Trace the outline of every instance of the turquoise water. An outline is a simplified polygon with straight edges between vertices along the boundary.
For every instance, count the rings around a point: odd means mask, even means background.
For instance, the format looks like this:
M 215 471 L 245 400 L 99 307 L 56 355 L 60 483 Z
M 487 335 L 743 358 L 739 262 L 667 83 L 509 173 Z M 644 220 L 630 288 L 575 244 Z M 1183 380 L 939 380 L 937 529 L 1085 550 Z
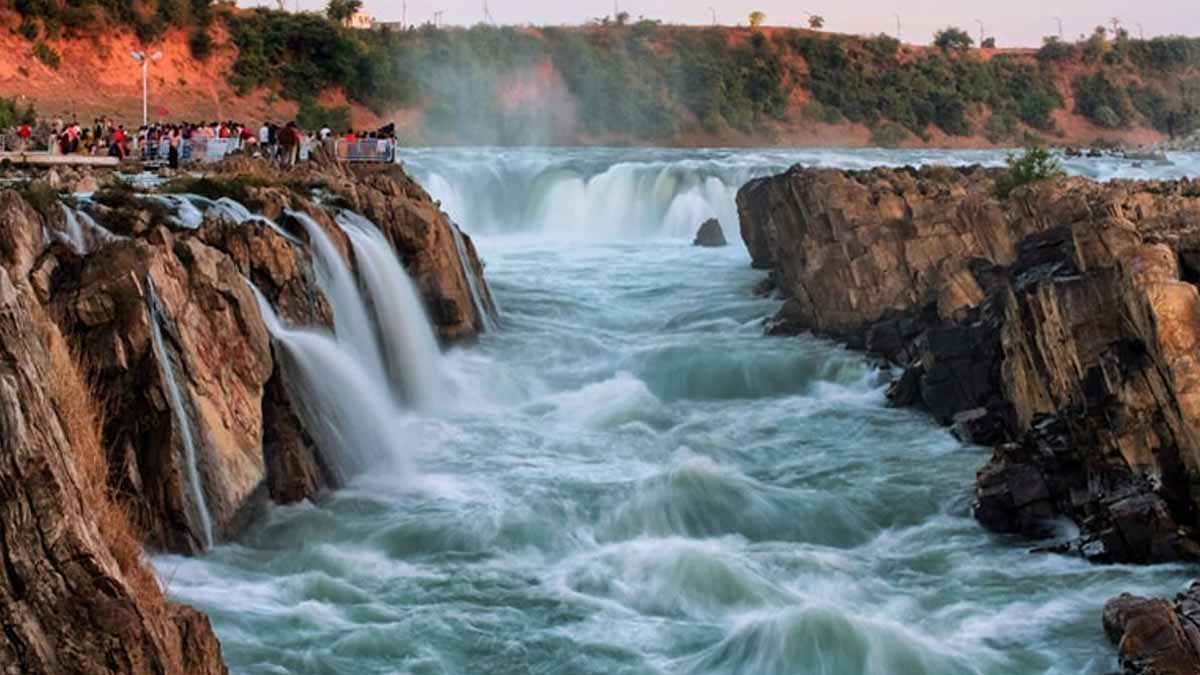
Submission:
M 383 462 L 344 490 L 317 503 L 273 508 L 243 536 L 199 558 L 160 557 L 155 562 L 172 595 L 210 614 L 233 673 L 691 674 L 1106 673 L 1115 667 L 1115 654 L 1102 638 L 1100 607 L 1118 592 L 1173 595 L 1191 578 L 1186 567 L 1099 567 L 1061 556 L 1028 554 L 1029 542 L 986 534 L 970 516 L 974 475 L 989 456 L 985 449 L 963 446 L 921 414 L 885 406 L 885 374 L 856 354 L 819 339 L 763 337 L 760 324 L 779 304 L 751 293 L 763 273 L 752 270 L 729 215 L 735 182 L 775 166 L 748 155 L 700 150 L 611 156 L 615 151 L 576 151 L 569 166 L 544 151 L 469 157 L 414 150 L 405 161 L 477 240 L 501 314 L 501 330 L 447 356 L 443 372 L 454 404 L 395 422 L 395 462 Z M 733 246 L 716 250 L 692 248 L 684 233 L 707 215 L 721 215 Z M 482 189 L 478 173 L 490 161 L 498 180 L 523 187 Z

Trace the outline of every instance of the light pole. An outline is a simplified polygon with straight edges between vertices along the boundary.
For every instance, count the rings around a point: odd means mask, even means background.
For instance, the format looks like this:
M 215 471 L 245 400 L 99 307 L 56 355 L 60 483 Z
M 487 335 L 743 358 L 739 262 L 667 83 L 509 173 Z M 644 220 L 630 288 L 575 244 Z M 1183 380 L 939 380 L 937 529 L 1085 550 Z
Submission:
M 896 23 L 897 40 L 902 42 L 902 28 L 901 19 L 900 15 L 897 13 L 893 15 L 895 19 Z
M 1063 21 L 1059 16 L 1054 18 L 1058 26 L 1058 32 L 1059 38 L 1061 41 L 1064 37 Z
M 148 67 L 150 61 L 156 61 L 162 58 L 162 53 L 158 51 L 148 55 L 142 51 L 133 51 L 129 53 L 133 59 L 141 64 L 142 73 L 143 95 L 143 126 L 148 126 Z
M 1141 22 L 1137 22 L 1136 24 L 1138 28 L 1139 32 L 1139 40 L 1144 41 L 1145 39 L 1144 34 L 1144 30 L 1143 26 Z
M 712 5 L 708 7 L 712 16 L 712 22 L 713 26 L 717 26 L 717 18 L 715 9 Z
M 980 48 L 982 48 L 985 37 L 985 25 L 982 20 L 976 19 L 975 22 L 979 25 L 980 33 L 979 44 L 980 42 Z

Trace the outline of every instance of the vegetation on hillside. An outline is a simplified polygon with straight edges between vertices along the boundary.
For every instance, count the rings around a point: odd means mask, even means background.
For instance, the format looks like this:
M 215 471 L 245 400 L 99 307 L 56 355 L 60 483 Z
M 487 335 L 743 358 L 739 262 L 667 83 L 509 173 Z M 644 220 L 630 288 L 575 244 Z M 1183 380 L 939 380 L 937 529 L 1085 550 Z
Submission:
M 326 15 L 259 9 L 243 11 L 201 0 L 14 0 L 23 20 L 19 29 L 48 64 L 56 59 L 44 41 L 63 34 L 85 34 L 98 15 L 129 24 L 146 40 L 175 25 L 188 29 L 192 54 L 204 59 L 214 48 L 207 26 L 222 18 L 239 50 L 232 81 L 242 92 L 265 86 L 301 103 L 305 117 L 338 127 L 342 110 L 325 110 L 312 103 L 326 88 L 340 87 L 350 99 L 380 113 L 406 106 L 421 108 L 428 140 L 453 140 L 466 143 L 520 143 L 547 140 L 563 126 L 600 138 L 660 140 L 696 131 L 766 135 L 790 112 L 787 104 L 797 86 L 809 90 L 811 102 L 804 118 L 830 123 L 846 120 L 866 125 L 881 142 L 902 143 L 910 134 L 927 140 L 934 130 L 957 136 L 981 134 L 996 143 L 1018 142 L 1030 132 L 1056 134 L 1054 113 L 1072 99 L 1072 111 L 1109 130 L 1145 124 L 1176 137 L 1200 129 L 1200 38 L 1131 39 L 1127 33 L 1100 28 L 1075 44 L 1050 38 L 1036 54 L 999 53 L 983 59 L 965 30 L 947 26 L 928 49 L 905 47 L 891 37 L 863 38 L 790 29 L 741 31 L 672 27 L 622 16 L 587 27 L 538 29 L 481 25 L 469 29 L 424 27 L 399 30 L 353 30 L 332 19 L 347 17 L 358 5 L 357 0 L 331 0 Z

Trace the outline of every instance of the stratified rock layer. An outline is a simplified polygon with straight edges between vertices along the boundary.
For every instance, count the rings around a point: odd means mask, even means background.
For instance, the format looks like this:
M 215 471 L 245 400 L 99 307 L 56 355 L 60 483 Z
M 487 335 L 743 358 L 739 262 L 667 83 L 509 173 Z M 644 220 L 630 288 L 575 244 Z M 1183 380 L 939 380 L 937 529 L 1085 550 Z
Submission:
M 787 302 L 770 327 L 780 333 L 812 331 L 882 355 L 906 368 L 890 393 L 895 402 L 923 407 L 965 440 L 998 446 L 992 460 L 978 475 L 976 517 L 996 531 L 1047 537 L 1051 519 L 1066 517 L 1080 525 L 1083 535 L 1074 548 L 1095 561 L 1147 562 L 1197 558 L 1200 504 L 1199 365 L 1200 301 L 1192 268 L 1200 237 L 1200 181 L 1096 183 L 1082 179 L 1065 179 L 1018 189 L 1005 201 L 993 197 L 993 172 L 980 169 L 873 170 L 862 173 L 795 168 L 784 175 L 750 182 L 738 195 L 743 237 L 757 267 L 770 270 Z
M 1161 599 L 1148 599 L 1125 594 L 1109 600 L 1104 608 L 1103 621 L 1106 634 L 1118 648 L 1122 668 L 1130 675 L 1193 675 L 1200 672 L 1200 585 L 1194 584 L 1185 592 L 1180 594 L 1172 601 Z
M 18 248 L 37 243 L 38 235 L 0 229 L 0 248 L 8 247 L 0 269 L 0 562 L 0 673 L 7 675 L 37 675 L 143 673 L 215 675 L 225 673 L 217 641 L 206 618 L 190 608 L 165 602 L 157 587 L 138 586 L 124 574 L 98 525 L 95 503 L 88 502 L 74 458 L 79 449 L 70 446 L 60 414 L 61 402 L 55 400 L 47 385 L 54 375 L 42 326 L 52 331 L 30 284 L 19 274 L 28 258 L 10 255 Z
M 167 604 L 148 572 L 137 565 L 138 541 L 106 531 L 94 500 L 98 494 L 155 549 L 186 553 L 199 551 L 213 539 L 234 536 L 261 499 L 289 502 L 312 497 L 340 482 L 307 430 L 290 390 L 288 354 L 274 347 L 249 280 L 284 320 L 297 325 L 332 327 L 332 311 L 318 285 L 304 230 L 290 213 L 308 213 L 354 265 L 346 236 L 335 223 L 339 208 L 355 209 L 377 224 L 418 282 L 436 329 L 445 342 L 469 340 L 483 330 L 492 305 L 473 244 L 398 167 L 359 170 L 336 164 L 308 164 L 290 173 L 263 162 L 234 160 L 196 184 L 213 191 L 231 190 L 274 220 L 182 222 L 161 202 L 122 187 L 101 192 L 86 208 L 116 236 L 94 230 L 89 236 L 72 238 L 62 219 L 77 213 L 55 202 L 29 199 L 15 189 L 0 192 L 0 506 L 0 673 L 223 673 L 219 647 L 206 618 L 187 607 Z M 52 372 L 49 344 L 72 346 L 102 404 L 89 399 L 94 454 L 107 462 L 82 488 L 68 439 L 46 384 Z

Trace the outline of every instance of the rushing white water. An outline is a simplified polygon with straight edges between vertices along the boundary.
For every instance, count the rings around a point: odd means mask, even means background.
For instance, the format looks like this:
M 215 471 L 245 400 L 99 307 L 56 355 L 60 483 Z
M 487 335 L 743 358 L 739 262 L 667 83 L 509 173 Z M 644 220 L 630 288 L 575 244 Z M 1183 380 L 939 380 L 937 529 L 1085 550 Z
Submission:
M 794 164 L 852 169 L 926 164 L 1002 166 L 1008 153 L 1004 151 L 773 149 L 666 150 L 658 149 L 445 149 L 402 150 L 399 158 L 457 222 L 473 234 L 530 233 L 545 238 L 583 240 L 612 240 L 653 237 L 681 238 L 693 235 L 701 222 L 717 217 L 730 241 L 737 241 L 736 191 L 750 179 L 782 172 Z M 1063 160 L 1066 171 L 1098 179 L 1200 176 L 1200 153 L 1171 153 L 1169 167 L 1114 158 Z
M 287 353 L 286 365 L 290 376 L 289 384 L 297 394 L 307 428 L 316 438 L 324 456 L 342 482 L 371 470 L 385 469 L 408 474 L 410 469 L 405 436 L 399 421 L 405 413 L 394 405 L 392 395 L 381 378 L 365 369 L 363 363 L 346 343 L 323 331 L 291 328 L 282 323 L 270 305 L 257 289 L 251 286 L 258 300 L 260 311 L 273 338 Z
M 681 193 L 673 189 L 635 223 L 596 223 L 600 232 L 582 231 L 572 209 L 535 223 L 520 220 L 534 195 L 506 171 L 550 162 L 583 166 L 580 173 L 597 175 L 650 161 L 685 176 L 673 186 L 703 184 L 685 175 L 695 165 L 728 177 L 759 172 L 760 157 L 744 151 L 426 151 L 410 151 L 405 161 L 417 175 L 440 174 L 466 201 L 456 205 L 433 189 L 469 232 L 516 232 L 522 236 L 475 237 L 504 315 L 503 328 L 470 349 L 442 357 L 469 401 L 436 416 L 400 414 L 338 339 L 279 325 L 265 306 L 272 333 L 297 365 L 304 365 L 316 416 L 347 452 L 370 448 L 349 488 L 319 502 L 273 508 L 238 541 L 199 559 L 164 557 L 156 561 L 177 597 L 209 613 L 233 673 L 512 674 L 871 675 L 1104 675 L 1116 670 L 1115 654 L 1102 635 L 1100 609 L 1107 598 L 1122 592 L 1171 596 L 1195 574 L 1188 566 L 1094 566 L 1070 557 L 1030 554 L 1027 540 L 989 535 L 970 517 L 974 479 L 989 451 L 961 445 L 924 415 L 886 406 L 883 375 L 864 358 L 823 340 L 763 337 L 761 321 L 779 306 L 751 292 L 762 277 L 739 246 L 706 250 L 690 246 L 691 228 L 662 223 Z M 400 451 L 413 467 L 396 470 L 375 455 Z M 503 176 L 497 183 L 469 180 L 482 166 Z M 938 161 L 975 161 L 975 154 L 930 155 Z M 464 214 L 491 208 L 495 218 L 470 221 Z M 630 213 L 609 194 L 613 219 Z
M 378 334 L 391 383 L 401 390 L 404 402 L 417 409 L 433 413 L 442 408 L 446 400 L 445 380 L 442 374 L 442 356 L 422 301 L 414 284 L 405 271 L 388 241 L 375 225 L 360 215 L 350 211 L 339 211 L 337 221 L 351 241 L 365 295 L 374 314 Z
M 120 238 L 99 224 L 86 212 L 72 208 L 60 202 L 59 204 L 64 216 L 65 230 L 53 232 L 57 237 L 69 245 L 80 255 L 88 255 L 97 247 Z
M 168 399 L 184 451 L 184 470 L 193 506 L 199 523 L 203 549 L 210 549 L 214 543 L 213 525 L 205 494 L 199 466 L 198 451 L 190 417 L 172 360 L 167 352 L 161 326 L 162 314 L 160 302 L 152 280 L 146 277 L 153 347 L 160 367 L 162 380 L 166 387 Z
M 386 380 L 382 356 L 375 327 L 369 316 L 369 312 L 348 262 L 319 224 L 306 213 L 287 210 L 287 215 L 300 223 L 304 228 L 315 256 L 318 280 L 328 300 L 334 315 L 334 329 L 338 339 L 362 365 L 368 376 L 381 381 Z

